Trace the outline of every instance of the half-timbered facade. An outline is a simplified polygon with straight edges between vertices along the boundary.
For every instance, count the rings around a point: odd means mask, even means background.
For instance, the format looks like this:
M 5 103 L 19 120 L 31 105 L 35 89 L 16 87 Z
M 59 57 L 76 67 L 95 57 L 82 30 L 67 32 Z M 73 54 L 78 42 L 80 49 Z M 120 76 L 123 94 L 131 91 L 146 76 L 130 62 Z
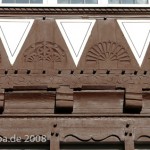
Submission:
M 0 149 L 12 149 L 73 150 L 78 149 L 82 150 L 115 149 L 121 150 L 150 149 L 150 50 L 149 46 L 150 38 L 150 8 L 145 6 L 141 7 L 114 7 L 116 6 L 106 7 L 99 6 L 95 7 L 89 6 L 52 6 L 34 6 L 26 7 L 1 5 L 0 10 L 0 110 Z

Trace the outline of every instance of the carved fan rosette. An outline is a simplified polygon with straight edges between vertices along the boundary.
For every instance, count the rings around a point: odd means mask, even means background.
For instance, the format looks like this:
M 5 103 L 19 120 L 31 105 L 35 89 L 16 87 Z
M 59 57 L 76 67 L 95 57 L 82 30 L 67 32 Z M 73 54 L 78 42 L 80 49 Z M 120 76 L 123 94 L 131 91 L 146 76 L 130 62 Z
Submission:
M 124 47 L 119 44 L 115 42 L 110 42 L 111 41 L 107 42 L 101 42 L 93 46 L 88 52 L 86 58 L 86 62 L 87 66 L 94 67 L 96 66 L 99 69 L 105 68 L 103 69 L 110 68 L 114 68 L 116 69 L 122 67 L 129 66 L 130 64 L 130 58 L 127 51 Z

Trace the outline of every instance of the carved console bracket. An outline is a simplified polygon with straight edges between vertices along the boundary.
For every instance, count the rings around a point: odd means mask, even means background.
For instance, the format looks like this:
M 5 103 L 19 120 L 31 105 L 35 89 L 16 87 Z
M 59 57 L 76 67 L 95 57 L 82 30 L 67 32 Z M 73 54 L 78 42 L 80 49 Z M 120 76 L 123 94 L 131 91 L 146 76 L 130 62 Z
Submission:
M 142 109 L 142 98 L 143 100 L 142 95 L 142 90 L 141 88 L 132 86 L 133 87 L 126 88 L 125 99 L 124 108 L 124 112 L 127 113 L 140 113 Z
M 4 109 L 4 90 L 2 88 L 0 91 L 0 113 L 3 113 Z
M 69 89 L 71 88 L 68 86 L 60 86 L 56 91 L 56 96 L 55 109 L 55 113 L 71 113 L 73 110 L 73 89 Z

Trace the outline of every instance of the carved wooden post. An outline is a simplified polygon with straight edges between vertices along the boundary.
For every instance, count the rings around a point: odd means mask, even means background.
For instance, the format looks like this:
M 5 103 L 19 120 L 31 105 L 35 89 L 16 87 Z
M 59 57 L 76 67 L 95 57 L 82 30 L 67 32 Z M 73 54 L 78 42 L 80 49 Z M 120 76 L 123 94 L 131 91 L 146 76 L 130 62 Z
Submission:
M 133 136 L 134 132 L 133 127 L 131 123 L 132 122 L 128 122 L 126 125 L 124 136 L 126 138 L 124 140 L 125 144 L 124 142 L 125 150 L 134 150 L 134 134 Z
M 50 150 L 60 150 L 60 146 L 59 133 L 58 128 L 56 123 L 54 124 L 53 125 L 51 133 L 50 144 Z
M 58 113 L 71 113 L 73 110 L 73 89 L 69 89 L 71 88 L 68 86 L 59 86 L 61 87 L 57 89 L 56 95 L 56 99 L 55 112 Z
M 128 137 L 129 138 L 125 138 L 125 150 L 134 150 L 134 143 L 133 139 L 132 139 Z

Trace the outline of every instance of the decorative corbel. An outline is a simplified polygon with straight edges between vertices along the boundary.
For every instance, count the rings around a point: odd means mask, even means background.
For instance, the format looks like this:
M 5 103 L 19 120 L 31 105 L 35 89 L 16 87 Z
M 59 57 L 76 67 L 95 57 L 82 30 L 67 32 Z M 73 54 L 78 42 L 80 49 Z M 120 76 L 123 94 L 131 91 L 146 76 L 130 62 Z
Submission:
M 55 109 L 55 113 L 72 113 L 73 109 L 73 89 L 72 89 L 68 86 L 60 86 L 56 91 L 56 96 Z
M 143 97 L 142 96 L 142 90 L 141 86 L 130 86 L 132 87 L 127 87 L 126 90 L 125 95 L 124 110 L 125 113 L 140 113 L 142 109 L 142 101 Z

